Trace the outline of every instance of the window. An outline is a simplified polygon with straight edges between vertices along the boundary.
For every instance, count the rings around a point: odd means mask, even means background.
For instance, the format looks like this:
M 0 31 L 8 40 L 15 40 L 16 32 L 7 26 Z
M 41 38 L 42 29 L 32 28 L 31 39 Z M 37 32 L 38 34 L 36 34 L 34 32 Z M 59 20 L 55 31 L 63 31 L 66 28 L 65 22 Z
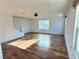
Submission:
M 76 50 L 79 57 L 79 21 L 77 21 L 77 25 L 76 32 Z M 79 17 L 78 18 L 79 20 Z
M 77 16 L 76 14 L 77 18 L 76 16 L 77 22 L 77 23 L 76 26 L 77 24 L 76 29 L 76 38 L 75 47 L 78 57 L 79 55 L 79 5 L 77 8 Z
M 49 27 L 49 20 L 39 20 L 39 29 L 47 29 L 48 31 Z

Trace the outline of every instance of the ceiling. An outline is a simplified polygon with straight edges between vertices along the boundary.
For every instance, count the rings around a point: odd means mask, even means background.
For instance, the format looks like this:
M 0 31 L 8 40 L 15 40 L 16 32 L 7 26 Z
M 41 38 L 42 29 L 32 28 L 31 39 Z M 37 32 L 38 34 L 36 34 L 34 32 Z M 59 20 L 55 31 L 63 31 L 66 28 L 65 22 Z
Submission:
M 38 13 L 38 17 L 47 17 L 58 14 L 59 15 L 61 15 L 66 12 L 69 7 L 72 0 L 5 0 L 5 4 L 4 2 L 6 10 L 5 11 L 10 13 L 15 16 L 22 16 L 30 18 L 33 18 L 34 17 L 34 13 L 37 12 Z

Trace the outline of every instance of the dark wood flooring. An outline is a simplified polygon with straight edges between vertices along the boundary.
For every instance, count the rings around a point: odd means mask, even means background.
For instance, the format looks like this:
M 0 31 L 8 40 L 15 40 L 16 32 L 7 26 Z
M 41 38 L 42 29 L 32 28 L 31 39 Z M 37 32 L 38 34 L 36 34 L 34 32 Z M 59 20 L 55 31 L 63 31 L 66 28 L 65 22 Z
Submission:
M 41 34 L 37 34 L 31 33 L 33 34 L 29 33 L 31 34 L 26 35 L 22 38 L 20 39 L 23 40 L 28 40 L 26 41 L 30 40 L 35 39 L 39 40 L 27 48 L 25 49 L 18 48 L 17 46 L 8 45 L 9 43 L 19 40 L 19 39 L 7 42 L 2 44 L 3 50 L 4 59 L 69 59 L 68 56 L 68 54 L 65 42 L 64 37 L 64 36 L 59 35 L 55 35 Z

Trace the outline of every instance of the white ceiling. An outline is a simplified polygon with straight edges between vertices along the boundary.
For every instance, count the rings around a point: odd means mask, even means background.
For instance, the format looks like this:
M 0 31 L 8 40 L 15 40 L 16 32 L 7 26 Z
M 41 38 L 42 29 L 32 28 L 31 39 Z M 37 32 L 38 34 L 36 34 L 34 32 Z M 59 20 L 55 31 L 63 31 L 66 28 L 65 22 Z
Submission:
M 73 0 L 5 0 L 5 4 L 4 2 L 6 9 L 6 10 L 4 11 L 9 12 L 16 16 L 22 16 L 32 18 L 34 17 L 34 13 L 37 12 L 40 18 L 41 17 L 46 17 L 51 16 L 55 14 L 59 14 L 59 15 L 65 12 L 66 12 L 70 5 L 70 2 Z

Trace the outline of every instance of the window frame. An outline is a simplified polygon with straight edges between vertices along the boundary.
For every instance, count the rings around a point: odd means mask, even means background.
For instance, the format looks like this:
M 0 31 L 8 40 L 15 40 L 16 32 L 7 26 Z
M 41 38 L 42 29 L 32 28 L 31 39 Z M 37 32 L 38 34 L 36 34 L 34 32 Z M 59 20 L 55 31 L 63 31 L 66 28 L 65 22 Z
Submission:
M 43 19 L 45 20 L 41 19 L 40 19 L 38 23 L 39 30 L 49 30 L 49 19 Z M 48 21 L 48 27 L 46 28 L 47 27 L 44 28 L 45 23 L 44 22 L 44 21 Z M 42 24 L 42 26 L 40 26 L 40 21 Z M 43 25 L 43 23 L 44 23 L 44 24 Z
M 79 54 L 76 49 L 77 45 L 77 38 L 78 34 L 77 34 L 79 29 L 78 26 L 78 21 L 79 9 L 79 3 L 76 8 L 76 16 L 75 29 L 74 34 L 73 47 L 73 51 L 76 57 L 79 58 Z

